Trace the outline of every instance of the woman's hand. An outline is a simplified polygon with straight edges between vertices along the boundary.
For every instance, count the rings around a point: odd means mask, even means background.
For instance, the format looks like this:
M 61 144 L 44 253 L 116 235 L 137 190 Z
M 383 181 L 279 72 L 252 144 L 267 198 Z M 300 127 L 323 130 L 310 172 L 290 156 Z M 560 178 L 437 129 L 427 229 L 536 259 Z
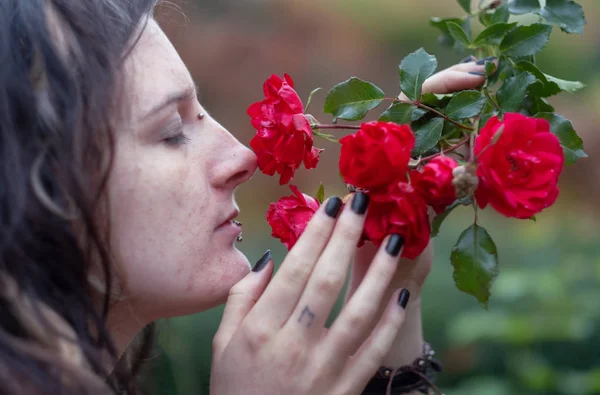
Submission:
M 385 365 L 395 367 L 412 363 L 421 353 L 423 341 L 422 336 L 420 302 L 421 289 L 431 269 L 433 260 L 433 251 L 431 241 L 421 256 L 414 260 L 402 259 L 391 281 L 385 295 L 389 295 L 397 288 L 407 288 L 411 294 L 411 305 L 408 309 L 405 323 L 385 361 Z M 433 75 L 423 83 L 422 92 L 442 94 L 463 90 L 474 89 L 482 85 L 485 80 L 485 62 L 497 62 L 496 58 L 488 58 L 478 62 L 472 56 L 460 63 Z M 352 269 L 350 281 L 346 296 L 347 301 L 364 279 L 371 261 L 377 249 L 370 243 L 356 250 L 356 257 Z M 404 101 L 410 100 L 403 94 L 398 97 Z
M 362 281 L 330 329 L 326 330 L 324 326 L 337 297 L 343 286 L 356 245 L 362 232 L 368 201 L 367 195 L 358 192 L 336 217 L 342 204 L 339 198 L 331 198 L 319 209 L 296 244 L 288 254 L 274 278 L 270 281 L 273 266 L 268 255 L 262 259 L 252 272 L 231 289 L 221 324 L 213 342 L 213 360 L 211 378 L 211 395 L 253 394 L 326 395 L 359 394 L 382 363 L 404 319 L 407 293 L 397 290 L 385 301 L 384 294 L 396 270 L 400 248 L 398 236 L 388 237 L 381 248 L 376 252 Z M 383 303 L 388 307 L 371 331 L 371 323 L 375 321 L 378 310 Z

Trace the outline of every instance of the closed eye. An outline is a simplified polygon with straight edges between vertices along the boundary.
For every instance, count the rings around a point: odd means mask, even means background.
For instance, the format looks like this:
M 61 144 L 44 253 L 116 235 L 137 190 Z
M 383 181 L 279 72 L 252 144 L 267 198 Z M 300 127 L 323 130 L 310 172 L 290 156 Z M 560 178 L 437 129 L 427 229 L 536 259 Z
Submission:
M 169 145 L 175 145 L 173 146 L 181 145 L 187 143 L 190 139 L 184 134 L 183 127 L 183 122 L 179 116 L 174 120 L 165 128 L 162 141 Z
M 164 139 L 163 141 L 169 145 L 181 145 L 187 143 L 190 139 L 182 133 L 181 134 L 168 138 Z

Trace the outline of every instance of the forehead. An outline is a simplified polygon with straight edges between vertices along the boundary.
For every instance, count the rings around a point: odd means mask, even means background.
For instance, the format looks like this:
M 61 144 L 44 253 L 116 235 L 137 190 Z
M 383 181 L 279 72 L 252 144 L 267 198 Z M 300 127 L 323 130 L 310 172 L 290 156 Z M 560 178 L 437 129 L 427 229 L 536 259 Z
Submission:
M 124 93 L 132 111 L 132 116 L 137 117 L 147 112 L 158 102 L 173 91 L 183 90 L 193 85 L 193 81 L 189 72 L 174 47 L 155 20 L 151 19 L 145 27 L 136 44 L 126 61 L 124 67 L 127 88 Z

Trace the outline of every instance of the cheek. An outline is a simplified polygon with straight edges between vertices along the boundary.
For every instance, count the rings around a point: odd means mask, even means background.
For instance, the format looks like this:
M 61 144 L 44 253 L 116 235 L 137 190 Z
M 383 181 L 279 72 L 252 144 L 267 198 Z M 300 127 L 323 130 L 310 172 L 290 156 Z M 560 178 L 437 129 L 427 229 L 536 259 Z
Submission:
M 127 150 L 127 155 L 117 155 L 109 185 L 111 240 L 111 246 L 118 265 L 119 282 L 123 284 L 127 297 L 135 301 L 137 307 L 144 310 L 149 308 L 175 311 L 193 299 L 201 305 L 204 299 L 221 298 L 227 284 L 239 279 L 247 269 L 247 265 L 228 265 L 227 261 L 233 259 L 237 250 L 231 247 L 222 251 L 212 243 L 214 224 L 215 201 L 208 183 L 203 175 L 206 174 L 203 160 L 168 149 L 160 149 L 144 152 L 145 148 Z M 164 316 L 165 312 L 152 311 L 147 314 Z M 151 305 L 145 301 L 153 301 Z

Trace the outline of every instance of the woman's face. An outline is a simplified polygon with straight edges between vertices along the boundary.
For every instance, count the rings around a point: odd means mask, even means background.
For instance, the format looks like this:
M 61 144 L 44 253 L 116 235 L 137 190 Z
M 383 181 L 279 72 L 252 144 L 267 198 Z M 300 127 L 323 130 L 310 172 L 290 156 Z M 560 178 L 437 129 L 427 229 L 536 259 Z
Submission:
M 249 271 L 249 262 L 234 244 L 241 230 L 230 221 L 239 212 L 234 197 L 235 188 L 250 178 L 256 170 L 256 156 L 210 116 L 197 100 L 192 78 L 176 51 L 155 21 L 150 21 L 126 63 L 124 101 L 128 105 L 126 114 L 121 116 L 116 139 L 115 159 L 108 187 L 112 252 L 117 262 L 116 269 L 118 281 L 135 314 L 141 319 L 148 321 L 163 317 L 187 314 L 203 310 L 224 302 L 229 289 Z

